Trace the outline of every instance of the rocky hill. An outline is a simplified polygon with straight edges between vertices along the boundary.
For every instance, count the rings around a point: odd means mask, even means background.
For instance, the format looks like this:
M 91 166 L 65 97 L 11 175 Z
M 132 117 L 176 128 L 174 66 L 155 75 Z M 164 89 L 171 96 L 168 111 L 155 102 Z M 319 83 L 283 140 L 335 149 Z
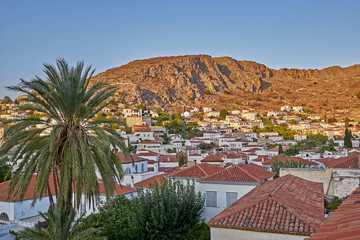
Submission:
M 277 110 L 283 104 L 301 105 L 309 111 L 338 115 L 340 114 L 352 117 L 359 115 L 360 99 L 355 96 L 360 90 L 360 65 L 343 68 L 336 66 L 320 70 L 284 69 L 274 70 L 256 62 L 246 61 L 240 61 L 227 57 L 213 58 L 207 55 L 194 55 L 192 56 L 163 57 L 134 61 L 122 66 L 110 69 L 93 77 L 93 81 L 106 81 L 118 87 L 118 98 L 124 103 L 131 105 L 143 104 L 152 108 L 159 106 L 171 111 L 198 106 L 210 106 L 217 108 L 237 109 L 242 108 L 254 109 L 261 112 L 270 109 Z

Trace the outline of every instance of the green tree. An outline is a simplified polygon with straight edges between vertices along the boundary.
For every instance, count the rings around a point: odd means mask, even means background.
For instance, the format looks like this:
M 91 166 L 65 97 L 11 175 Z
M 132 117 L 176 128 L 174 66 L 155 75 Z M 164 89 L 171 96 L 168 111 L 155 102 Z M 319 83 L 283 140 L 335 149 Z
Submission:
M 291 146 L 291 147 L 287 149 L 284 153 L 289 156 L 293 156 L 299 154 L 299 149 L 294 146 Z
M 45 228 L 38 227 L 34 229 L 32 228 L 27 228 L 23 230 L 16 233 L 12 232 L 11 234 L 17 238 L 15 239 L 38 240 L 101 240 L 107 238 L 96 236 L 97 229 L 90 227 L 84 227 L 80 224 L 81 218 L 74 222 L 75 216 L 75 212 L 70 208 L 66 209 L 64 208 L 60 208 L 50 207 L 47 213 L 39 213 L 44 219 L 46 224 Z
M 201 149 L 210 149 L 214 147 L 215 145 L 212 141 L 210 144 L 206 143 L 201 143 L 197 146 Z
M 136 107 L 136 108 L 140 110 L 145 111 L 147 109 L 145 105 L 141 104 Z
M 147 239 L 181 239 L 189 230 L 193 226 L 199 222 L 204 203 L 204 198 L 200 192 L 196 193 L 194 183 L 183 184 L 179 181 L 169 180 L 167 185 L 165 181 L 161 185 L 155 184 L 154 188 L 145 190 L 141 188 L 138 191 L 138 198 L 135 198 L 132 207 L 133 215 L 132 217 L 135 221 L 135 226 L 143 226 L 142 230 Z
M 279 161 L 277 161 L 273 162 L 271 166 L 272 172 L 274 172 L 276 173 L 273 178 L 275 178 L 274 179 L 279 177 L 279 172 L 281 168 L 305 168 L 309 166 L 306 164 L 302 164 L 301 162 L 297 162 L 293 160 L 287 161 L 289 160 L 285 160 L 285 162 Z
M 220 111 L 220 117 L 221 119 L 225 119 L 228 114 L 229 116 L 229 112 L 227 110 L 223 109 L 221 110 Z
M 99 212 L 95 214 L 92 214 L 86 218 L 83 224 L 84 227 L 93 226 L 99 230 L 99 235 L 107 237 L 110 240 L 125 239 L 129 240 L 144 239 L 145 237 L 142 232 L 140 228 L 134 224 L 130 217 L 131 205 L 132 201 L 123 196 L 124 195 L 120 195 L 115 198 L 109 201 L 105 204 L 99 208 Z
M 5 96 L 4 99 L 4 100 L 6 104 L 11 103 L 13 102 L 9 96 Z
M 90 79 L 94 72 L 90 67 L 84 69 L 84 65 L 81 61 L 74 67 L 70 67 L 64 59 L 57 59 L 57 67 L 45 64 L 46 81 L 37 77 L 29 81 L 21 80 L 20 85 L 8 87 L 9 89 L 29 96 L 24 100 L 27 104 L 20 109 L 39 112 L 48 116 L 48 120 L 29 118 L 14 120 L 5 135 L 8 140 L 0 149 L 0 155 L 4 155 L 12 149 L 16 149 L 11 159 L 15 163 L 20 163 L 11 180 L 9 194 L 19 195 L 19 199 L 23 199 L 28 187 L 31 177 L 36 170 L 37 174 L 37 182 L 33 194 L 35 202 L 38 197 L 47 193 L 51 196 L 56 193 L 56 205 L 60 208 L 71 208 L 73 201 L 75 209 L 79 206 L 82 193 L 93 203 L 99 202 L 99 186 L 97 174 L 97 169 L 104 183 L 107 200 L 112 195 L 115 189 L 115 182 L 121 180 L 123 173 L 120 159 L 111 151 L 110 146 L 121 148 L 128 157 L 128 152 L 121 136 L 113 129 L 99 127 L 104 124 L 122 124 L 120 120 L 101 118 L 93 119 L 102 109 L 111 103 L 115 88 L 105 83 L 99 82 L 90 86 Z M 55 192 L 51 192 L 48 181 L 51 176 L 55 183 Z M 34 125 L 38 125 L 38 128 L 29 128 Z M 52 196 L 49 203 L 54 204 Z
M 184 152 L 180 152 L 176 154 L 176 157 L 178 161 L 179 167 L 180 167 L 187 163 L 187 154 Z
M 11 176 L 11 167 L 7 164 L 5 163 L 9 160 L 8 157 L 3 157 L 5 158 L 0 159 L 0 182 L 4 182 L 5 181 L 10 180 Z
M 279 144 L 279 147 L 278 154 L 282 154 L 283 153 L 283 149 L 281 144 Z
M 100 236 L 106 236 L 109 240 L 122 239 L 134 240 L 141 239 L 171 239 L 192 240 L 196 239 L 200 240 L 208 240 L 210 233 L 209 228 L 202 223 L 199 223 L 201 213 L 204 203 L 204 198 L 200 192 L 195 191 L 194 182 L 188 182 L 187 184 L 169 179 L 169 182 L 164 181 L 159 185 L 157 183 L 150 188 L 145 190 L 142 188 L 138 188 L 138 197 L 129 200 L 122 196 L 119 196 L 108 202 L 104 206 L 100 208 L 99 213 L 93 214 L 88 217 L 85 222 L 85 226 L 93 226 L 100 229 Z
M 347 127 L 345 130 L 344 143 L 344 147 L 347 148 L 352 148 L 352 140 L 351 142 L 352 135 L 349 131 Z

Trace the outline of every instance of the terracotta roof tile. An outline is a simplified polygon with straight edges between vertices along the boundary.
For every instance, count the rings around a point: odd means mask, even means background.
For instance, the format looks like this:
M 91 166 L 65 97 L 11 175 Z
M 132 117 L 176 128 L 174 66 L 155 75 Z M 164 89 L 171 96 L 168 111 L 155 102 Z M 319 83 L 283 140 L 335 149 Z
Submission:
M 334 240 L 341 239 L 343 240 L 360 239 L 360 188 L 357 188 L 325 221 L 325 223 L 321 224 L 311 236 L 308 240 Z
M 170 175 L 167 176 L 169 177 L 173 177 L 178 178 L 176 177 L 185 178 L 201 178 L 212 174 L 223 170 L 224 168 L 216 166 L 206 163 L 201 163 L 181 170 L 174 173 Z
M 285 162 L 286 160 L 290 161 L 292 160 L 296 162 L 301 162 L 303 164 L 307 164 L 316 165 L 318 164 L 309 160 L 298 157 L 288 156 L 284 154 L 280 154 L 276 156 L 275 156 L 268 160 L 265 160 L 264 158 L 264 164 L 271 164 L 277 161 Z
M 124 153 L 120 152 L 117 152 L 116 155 L 121 159 L 122 163 L 131 163 L 132 161 L 130 157 L 125 157 Z M 132 155 L 132 157 L 134 161 L 134 162 L 147 161 L 147 159 L 142 158 L 136 155 Z
M 349 156 L 336 159 L 329 159 L 331 158 L 323 159 L 318 159 L 316 160 L 323 163 L 330 168 L 359 168 L 359 156 L 356 154 L 350 154 Z
M 211 227 L 238 228 L 238 229 L 271 232 L 279 232 L 291 234 L 309 235 L 314 232 L 314 229 L 319 226 L 324 219 L 324 210 L 323 199 L 324 197 L 322 183 L 316 183 L 291 175 L 287 175 L 280 178 L 268 181 L 258 186 L 220 213 L 206 223 Z
M 158 183 L 160 185 L 163 181 L 167 182 L 167 179 L 164 177 L 170 173 L 168 173 L 166 174 L 156 175 L 147 179 L 144 180 L 136 183 L 135 185 L 136 187 L 140 187 L 141 186 L 145 188 L 150 188 L 151 186 L 149 185 L 155 185 L 153 184 Z
M 234 165 L 221 171 L 205 177 L 198 180 L 201 181 L 208 181 L 235 182 L 247 182 L 260 183 L 264 181 L 264 180 L 272 177 L 275 173 L 267 171 L 265 167 L 260 166 L 253 164 L 237 164 L 239 165 Z
M 160 155 L 159 158 L 159 162 L 178 162 L 177 157 L 176 159 L 176 155 Z
M 8 200 L 8 195 L 9 189 L 10 181 L 11 180 L 0 183 L 0 201 L 21 201 L 19 200 L 19 196 L 15 196 L 14 194 L 11 195 L 9 199 Z M 36 177 L 38 176 L 34 174 L 31 178 L 27 191 L 24 196 L 24 200 L 28 199 L 32 199 L 35 191 L 37 181 Z M 115 189 L 114 195 L 124 194 L 127 193 L 134 192 L 137 190 L 136 189 L 129 186 L 127 186 L 116 184 Z M 101 179 L 98 180 L 99 186 L 99 193 L 103 195 L 105 194 L 105 188 L 103 183 Z M 55 193 L 55 189 L 53 177 L 51 174 L 49 178 L 49 182 L 50 188 L 52 193 Z M 46 192 L 43 197 L 48 196 L 48 192 Z
M 219 156 L 213 155 L 215 154 L 211 154 L 207 156 L 201 160 L 202 163 L 211 162 L 224 162 L 224 160 Z

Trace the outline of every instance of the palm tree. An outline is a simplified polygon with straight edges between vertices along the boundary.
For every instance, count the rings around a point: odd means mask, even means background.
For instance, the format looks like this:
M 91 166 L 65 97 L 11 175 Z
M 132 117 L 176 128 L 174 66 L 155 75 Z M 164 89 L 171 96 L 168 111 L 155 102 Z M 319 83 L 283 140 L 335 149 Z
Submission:
M 71 209 L 64 209 L 66 208 L 59 209 L 54 207 L 50 207 L 47 213 L 39 213 L 44 219 L 46 224 L 45 228 L 38 227 L 34 228 L 27 228 L 23 230 L 16 233 L 14 232 L 10 233 L 17 239 L 38 240 L 100 240 L 107 239 L 104 237 L 97 237 L 96 235 L 97 229 L 90 227 L 83 227 L 84 225 L 80 224 L 82 218 L 80 218 L 74 222 L 75 216 L 75 212 Z
M 28 111 L 33 111 L 36 115 L 47 116 L 47 118 L 31 117 L 12 121 L 12 125 L 4 136 L 8 140 L 0 149 L 0 155 L 4 155 L 10 150 L 14 151 L 12 161 L 19 164 L 11 179 L 9 196 L 13 194 L 23 199 L 32 176 L 36 172 L 37 183 L 33 196 L 33 205 L 37 198 L 48 194 L 51 205 L 55 205 L 51 195 L 56 194 L 56 206 L 63 207 L 74 206 L 75 209 L 79 207 L 82 192 L 85 194 L 91 205 L 99 202 L 99 187 L 97 173 L 101 176 L 105 189 L 107 200 L 114 193 L 116 181 L 120 181 L 123 175 L 120 159 L 111 151 L 111 147 L 119 148 L 124 152 L 125 156 L 129 156 L 127 149 L 120 135 L 110 127 L 103 127 L 115 124 L 122 124 L 120 120 L 95 117 L 104 107 L 112 103 L 112 97 L 115 91 L 114 87 L 101 82 L 90 85 L 90 79 L 94 72 L 90 67 L 84 68 L 83 62 L 79 62 L 75 67 L 70 67 L 64 59 L 58 59 L 56 67 L 51 65 L 45 64 L 46 80 L 36 77 L 29 81 L 21 80 L 20 84 L 8 87 L 8 89 L 29 96 L 24 100 L 26 104 L 20 109 Z M 50 187 L 52 181 L 55 187 Z

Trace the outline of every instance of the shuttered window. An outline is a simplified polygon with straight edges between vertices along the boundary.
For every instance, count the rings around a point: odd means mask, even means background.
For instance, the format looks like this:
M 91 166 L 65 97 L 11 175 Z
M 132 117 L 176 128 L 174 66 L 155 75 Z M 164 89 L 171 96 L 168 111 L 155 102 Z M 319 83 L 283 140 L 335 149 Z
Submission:
M 237 192 L 226 192 L 226 207 L 230 206 L 233 203 L 237 200 L 237 196 L 238 196 Z
M 215 191 L 206 191 L 206 207 L 217 207 L 217 192 Z

